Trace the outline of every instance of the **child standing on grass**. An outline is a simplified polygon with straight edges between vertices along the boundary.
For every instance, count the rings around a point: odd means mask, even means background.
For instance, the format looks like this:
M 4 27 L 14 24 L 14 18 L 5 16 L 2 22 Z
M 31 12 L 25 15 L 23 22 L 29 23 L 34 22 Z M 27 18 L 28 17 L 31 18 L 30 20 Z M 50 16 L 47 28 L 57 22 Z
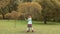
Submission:
M 33 32 L 32 21 L 32 16 L 29 15 L 28 18 L 28 23 L 27 28 L 28 26 L 27 31 L 28 32 L 30 32 L 30 28 L 31 29 L 33 33 L 34 31 Z

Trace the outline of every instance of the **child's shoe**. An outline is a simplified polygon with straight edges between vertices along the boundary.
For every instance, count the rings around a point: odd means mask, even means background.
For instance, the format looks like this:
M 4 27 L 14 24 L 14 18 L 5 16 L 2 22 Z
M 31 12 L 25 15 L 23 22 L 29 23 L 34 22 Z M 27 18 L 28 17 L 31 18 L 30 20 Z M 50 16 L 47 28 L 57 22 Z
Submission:
M 31 31 L 26 31 L 29 32 Z
M 33 29 L 32 32 L 34 32 Z

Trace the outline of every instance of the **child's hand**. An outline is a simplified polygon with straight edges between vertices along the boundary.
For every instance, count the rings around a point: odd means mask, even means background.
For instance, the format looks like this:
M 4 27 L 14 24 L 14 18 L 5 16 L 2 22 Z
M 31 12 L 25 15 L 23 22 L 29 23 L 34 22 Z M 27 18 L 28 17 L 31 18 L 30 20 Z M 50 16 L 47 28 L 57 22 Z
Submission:
M 24 19 L 27 21 L 28 21 L 26 18 Z

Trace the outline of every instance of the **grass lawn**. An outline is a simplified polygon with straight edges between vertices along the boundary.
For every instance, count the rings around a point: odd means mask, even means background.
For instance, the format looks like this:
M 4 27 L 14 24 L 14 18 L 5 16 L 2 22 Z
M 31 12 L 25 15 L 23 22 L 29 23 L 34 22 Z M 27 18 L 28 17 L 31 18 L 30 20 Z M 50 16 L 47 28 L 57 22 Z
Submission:
M 32 33 L 32 32 L 27 33 L 26 31 L 27 27 L 27 21 L 19 20 L 0 20 L 0 34 L 60 34 L 60 23 L 56 22 L 47 22 L 47 24 L 43 24 L 43 22 L 39 21 L 33 21 L 33 25 L 35 32 Z

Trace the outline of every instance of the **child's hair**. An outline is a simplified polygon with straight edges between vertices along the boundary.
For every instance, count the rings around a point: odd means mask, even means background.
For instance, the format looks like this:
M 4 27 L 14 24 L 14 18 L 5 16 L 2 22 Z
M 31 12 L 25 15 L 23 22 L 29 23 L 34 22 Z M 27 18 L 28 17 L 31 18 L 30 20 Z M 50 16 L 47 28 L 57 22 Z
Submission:
M 30 15 L 28 15 L 28 18 L 32 18 L 32 16 Z
M 32 15 L 30 14 L 27 15 L 28 18 L 32 18 Z
M 30 15 L 27 17 L 32 18 L 32 16 Z

